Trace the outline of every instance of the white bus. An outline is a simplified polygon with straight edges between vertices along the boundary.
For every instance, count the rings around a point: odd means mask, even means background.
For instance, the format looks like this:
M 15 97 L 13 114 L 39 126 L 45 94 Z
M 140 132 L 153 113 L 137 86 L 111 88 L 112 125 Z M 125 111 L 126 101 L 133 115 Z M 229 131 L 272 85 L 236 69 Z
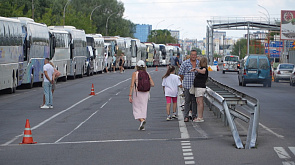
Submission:
M 159 59 L 163 61 L 160 63 L 164 66 L 167 66 L 165 65 L 169 64 L 169 58 L 167 58 L 167 56 L 166 49 L 164 44 L 159 44 L 161 53 L 161 57 L 163 58 Z
M 62 79 L 64 81 L 66 81 L 68 75 L 67 75 L 69 68 L 71 64 L 70 55 L 70 50 L 71 38 L 70 33 L 64 30 L 56 29 L 50 29 L 50 33 L 52 34 L 53 40 L 53 51 L 51 52 L 52 54 L 52 61 L 55 66 L 55 67 L 61 74 L 58 79 Z
M 104 55 L 105 51 L 104 46 L 104 39 L 101 34 L 91 34 L 91 35 L 94 39 L 94 73 L 102 73 L 102 72 L 104 68 Z
M 141 53 L 140 55 L 139 51 L 138 47 L 139 49 L 140 40 L 136 39 L 132 39 L 131 42 L 131 68 L 134 68 L 135 67 L 137 62 L 141 59 Z
M 102 72 L 104 68 L 104 52 L 105 54 L 104 45 L 104 39 L 101 34 L 86 34 L 87 44 L 88 50 L 91 55 L 91 53 L 90 49 L 92 50 L 93 58 L 92 56 L 93 62 L 93 71 L 96 75 L 98 73 L 102 73 Z
M 46 25 L 44 24 L 34 22 L 34 20 L 29 18 L 21 17 L 16 18 L 19 19 L 22 25 L 23 33 L 25 37 L 24 42 L 24 60 L 22 65 L 23 69 L 24 76 L 22 81 L 22 85 L 26 85 L 29 89 L 33 87 L 33 83 L 37 83 L 41 84 L 43 80 L 43 73 L 44 59 L 46 58 L 50 58 L 49 31 Z
M 131 51 L 132 47 L 131 49 L 131 44 L 132 38 L 128 37 L 125 37 L 124 39 L 125 43 L 124 47 L 125 45 L 124 51 L 123 51 L 125 56 L 124 57 L 125 62 L 124 67 L 127 68 L 131 68 L 132 66 L 132 60 Z
M 111 68 L 112 66 L 112 60 L 114 55 L 119 53 L 118 52 L 117 38 L 120 38 L 116 36 L 103 36 L 104 40 L 105 51 L 107 54 L 108 58 L 107 62 L 108 60 L 108 68 L 113 69 Z M 117 61 L 118 59 L 119 55 L 118 57 L 117 55 Z
M 87 54 L 86 37 L 85 32 L 84 30 L 76 29 L 75 27 L 71 26 L 51 26 L 48 28 L 53 29 L 61 29 L 69 32 L 71 36 L 70 53 L 70 58 L 71 60 L 69 69 L 67 71 L 67 75 L 73 77 L 73 79 L 77 77 L 75 76 L 78 76 L 82 78 L 85 73 L 86 73 L 87 69 L 87 63 L 86 65 L 87 57 L 86 59 Z
M 16 89 L 17 86 L 21 84 L 23 71 L 22 73 L 23 50 L 23 42 L 22 27 L 20 21 L 15 19 L 0 17 L 0 93 L 5 92 L 4 89 L 6 89 L 8 93 L 14 93 Z
M 145 43 L 145 44 L 147 48 L 147 54 L 145 62 L 146 60 L 146 66 L 150 67 L 153 66 L 154 57 L 155 53 L 155 51 L 153 43 Z

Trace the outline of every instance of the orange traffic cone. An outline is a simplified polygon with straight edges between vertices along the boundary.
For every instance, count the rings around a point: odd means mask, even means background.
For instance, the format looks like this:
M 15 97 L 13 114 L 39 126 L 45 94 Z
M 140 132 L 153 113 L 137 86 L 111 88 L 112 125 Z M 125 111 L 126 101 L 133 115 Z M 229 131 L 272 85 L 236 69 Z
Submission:
M 24 133 L 24 135 L 22 143 L 19 144 L 34 144 L 38 142 L 34 142 L 32 136 L 31 130 L 29 122 L 29 119 L 26 119 L 26 123 Z
M 156 65 L 156 70 L 154 71 L 158 71 L 158 67 Z
M 91 93 L 88 95 L 95 95 L 94 90 L 94 85 L 92 83 Z

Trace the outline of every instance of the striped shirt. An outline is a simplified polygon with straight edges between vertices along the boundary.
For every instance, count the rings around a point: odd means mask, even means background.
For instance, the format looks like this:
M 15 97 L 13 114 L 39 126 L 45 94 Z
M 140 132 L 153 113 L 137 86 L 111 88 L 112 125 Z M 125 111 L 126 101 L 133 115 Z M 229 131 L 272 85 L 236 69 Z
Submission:
M 188 60 L 184 61 L 181 65 L 179 71 L 179 75 L 183 75 L 184 78 L 182 84 L 183 88 L 190 89 L 194 82 L 195 74 L 197 72 L 192 72 L 190 71 L 194 68 L 193 67 L 191 63 L 189 58 Z M 197 61 L 196 59 L 196 65 L 198 68 L 199 63 L 198 59 Z

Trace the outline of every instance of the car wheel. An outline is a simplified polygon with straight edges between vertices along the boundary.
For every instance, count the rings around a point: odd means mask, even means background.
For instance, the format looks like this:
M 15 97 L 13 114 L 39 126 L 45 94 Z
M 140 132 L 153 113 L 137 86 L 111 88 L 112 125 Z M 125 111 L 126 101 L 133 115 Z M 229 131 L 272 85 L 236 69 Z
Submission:
M 225 71 L 223 71 L 223 74 L 225 74 Z
M 242 83 L 238 77 L 239 86 L 242 86 Z
M 274 77 L 274 82 L 279 82 L 279 80 L 275 78 Z
M 242 82 L 242 86 L 246 86 L 246 83 L 243 77 Z
M 268 87 L 271 87 L 271 83 L 273 82 L 269 81 L 268 82 Z

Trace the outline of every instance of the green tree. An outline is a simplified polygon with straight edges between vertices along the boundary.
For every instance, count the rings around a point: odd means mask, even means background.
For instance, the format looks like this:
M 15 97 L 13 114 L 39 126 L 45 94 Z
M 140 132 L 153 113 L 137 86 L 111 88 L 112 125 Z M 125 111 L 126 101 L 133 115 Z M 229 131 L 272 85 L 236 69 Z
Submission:
M 150 35 L 148 37 L 148 42 L 153 42 L 159 44 L 173 43 L 177 43 L 177 40 L 173 37 L 172 37 L 170 32 L 169 31 L 165 29 L 166 30 L 152 30 Z
M 247 53 L 247 39 L 241 39 L 235 43 L 233 47 L 233 49 L 231 53 L 232 55 L 236 55 L 240 56 L 240 59 L 245 57 Z M 259 41 L 251 40 L 250 44 L 251 43 L 255 43 L 256 46 L 252 45 L 250 45 L 249 52 L 251 54 L 264 54 L 264 45 Z
M 108 24 L 108 35 L 118 35 L 124 37 L 133 37 L 135 25 L 130 21 L 123 18 L 123 14 L 125 10 L 124 5 L 121 1 L 115 0 L 70 0 L 72 1 L 64 0 L 34 0 L 34 18 L 36 22 L 40 22 L 45 23 L 49 26 L 54 25 L 63 25 L 63 21 L 64 7 L 65 9 L 65 17 L 66 25 L 74 26 L 79 29 L 84 29 L 88 33 L 100 33 L 105 36 L 107 18 L 109 17 Z M 0 0 L 0 15 L 6 17 L 28 17 L 32 18 L 32 0 Z M 90 21 L 90 14 L 92 19 Z M 92 16 L 91 14 L 92 10 L 93 11 Z M 67 7 L 65 8 L 66 3 Z M 112 15 L 111 17 L 108 16 Z

